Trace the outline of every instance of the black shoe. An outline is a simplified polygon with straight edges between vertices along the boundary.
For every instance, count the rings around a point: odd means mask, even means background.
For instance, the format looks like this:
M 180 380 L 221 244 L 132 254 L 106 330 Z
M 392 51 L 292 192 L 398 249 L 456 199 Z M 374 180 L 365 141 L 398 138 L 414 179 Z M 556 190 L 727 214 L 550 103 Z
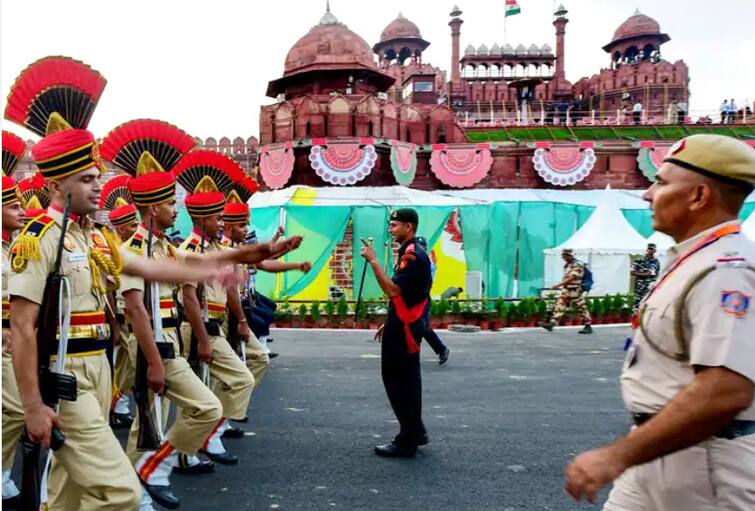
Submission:
M 232 438 L 236 439 L 244 437 L 245 433 L 241 428 L 231 427 L 223 432 L 221 435 L 221 438 Z
M 267 340 L 267 344 L 268 343 L 274 342 L 274 339 L 272 338 L 268 338 Z
M 118 413 L 111 411 L 110 414 L 110 424 L 111 428 L 116 429 L 121 429 L 130 428 L 134 420 L 134 418 L 127 413 Z
M 593 330 L 590 324 L 586 325 L 584 325 L 583 329 L 578 332 L 580 334 L 592 334 L 593 332 Z
M 393 458 L 402 457 L 414 457 L 417 449 L 416 447 L 404 447 L 391 442 L 387 444 L 375 446 L 374 450 L 376 455 L 383 457 L 389 457 Z
M 429 442 L 429 438 L 427 434 L 425 434 L 420 437 L 419 438 L 417 442 L 417 446 L 424 446 L 428 444 Z
M 180 501 L 172 492 L 170 486 L 160 486 L 148 484 L 143 481 L 141 483 L 144 488 L 152 499 L 159 505 L 168 509 L 177 509 L 180 505 Z
M 551 321 L 547 321 L 549 322 L 541 322 L 540 321 L 539 326 L 550 332 L 552 332 L 555 325 L 555 323 Z
M 20 509 L 20 495 L 16 495 L 16 496 L 8 498 L 2 498 L 2 509 Z
M 279 356 L 279 353 L 271 351 L 268 354 L 269 359 L 271 359 L 275 358 Z
M 200 450 L 201 453 L 205 455 L 211 460 L 216 463 L 227 465 L 235 465 L 239 463 L 239 460 L 237 456 L 227 452 L 215 454 L 216 453 L 210 453 L 204 450 Z
M 439 356 L 439 364 L 441 365 L 445 364 L 448 360 L 450 353 L 450 352 L 449 348 L 445 347 L 443 351 Z
M 189 465 L 188 462 L 187 455 L 179 453 L 179 459 L 178 464 L 174 467 L 173 472 L 185 475 L 202 475 L 214 472 L 214 464 L 212 461 L 200 460 L 200 462 L 194 465 Z

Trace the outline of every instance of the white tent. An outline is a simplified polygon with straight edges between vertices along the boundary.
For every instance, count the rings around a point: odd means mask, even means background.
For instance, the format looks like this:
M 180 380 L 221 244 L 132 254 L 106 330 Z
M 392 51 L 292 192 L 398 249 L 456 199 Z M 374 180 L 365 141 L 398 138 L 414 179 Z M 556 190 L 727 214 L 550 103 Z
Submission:
M 616 193 L 608 187 L 604 192 L 600 202 L 585 224 L 567 241 L 556 247 L 544 250 L 545 260 L 545 285 L 550 286 L 561 280 L 563 272 L 562 249 L 567 248 L 573 249 L 576 258 L 588 264 L 593 274 L 594 284 L 591 294 L 600 295 L 629 292 L 631 263 L 633 256 L 638 256 L 644 253 L 647 243 L 646 239 L 637 232 L 624 217 L 619 208 Z
M 742 224 L 742 232 L 753 240 L 755 240 L 755 210 L 749 216 Z

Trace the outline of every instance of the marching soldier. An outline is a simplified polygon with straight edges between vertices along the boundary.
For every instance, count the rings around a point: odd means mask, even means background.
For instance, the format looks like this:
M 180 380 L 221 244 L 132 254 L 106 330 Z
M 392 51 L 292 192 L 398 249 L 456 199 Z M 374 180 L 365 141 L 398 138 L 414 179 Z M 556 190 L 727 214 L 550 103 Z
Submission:
M 660 263 L 655 256 L 657 246 L 653 243 L 648 244 L 645 257 L 634 262 L 632 266 L 631 273 L 635 278 L 633 310 L 633 314 L 637 313 L 639 309 L 639 305 L 647 293 L 651 285 L 657 277 L 660 271 Z
M 247 238 L 250 212 L 247 203 L 257 186 L 251 178 L 245 176 L 242 181 L 236 184 L 226 203 L 223 214 L 224 233 L 221 243 L 225 246 L 239 246 L 244 244 Z M 253 311 L 254 293 L 249 284 L 249 272 L 259 270 L 275 273 L 293 270 L 297 270 L 307 273 L 311 268 L 311 262 L 285 262 L 270 260 L 266 260 L 250 267 L 245 273 L 245 283 L 241 292 L 241 305 L 246 323 L 250 325 L 253 320 Z M 254 333 L 250 331 L 249 341 L 246 346 L 245 351 L 246 362 L 255 379 L 255 389 L 259 386 L 268 368 L 270 359 L 267 349 L 259 342 Z M 283 235 L 281 230 L 278 235 Z
M 221 326 L 225 316 L 229 292 L 238 297 L 238 288 L 215 285 L 198 286 L 194 279 L 187 278 L 182 288 L 181 301 L 189 324 L 182 326 L 182 336 L 189 345 L 189 358 L 197 363 L 201 372 L 208 373 L 210 387 L 223 404 L 223 416 L 217 423 L 213 432 L 205 441 L 200 451 L 219 464 L 238 464 L 238 458 L 225 450 L 221 437 L 225 431 L 231 429 L 227 419 L 244 421 L 254 385 L 254 376 L 236 354 L 226 338 Z M 196 149 L 183 157 L 173 170 L 179 183 L 192 193 L 185 198 L 185 204 L 193 222 L 193 231 L 181 246 L 178 252 L 184 254 L 220 253 L 230 250 L 222 245 L 219 239 L 221 219 L 227 195 L 233 189 L 233 184 L 241 179 L 243 172 L 236 162 L 217 152 Z M 239 336 L 245 344 L 251 334 L 243 315 L 237 315 Z M 280 241 L 290 249 L 298 247 L 301 238 Z M 241 430 L 232 430 L 235 437 Z
M 108 277 L 118 283 L 121 274 L 138 275 L 151 280 L 177 282 L 184 279 L 232 281 L 232 275 L 211 265 L 199 267 L 163 261 L 147 261 L 137 257 L 120 258 L 111 233 L 97 231 L 87 216 L 97 209 L 101 189 L 99 178 L 102 166 L 94 135 L 85 129 L 106 82 L 101 75 L 84 64 L 65 57 L 48 57 L 33 64 L 20 75 L 8 99 L 5 116 L 44 137 L 32 148 L 32 155 L 43 176 L 47 179 L 52 203 L 45 214 L 28 223 L 11 247 L 11 272 L 8 283 L 14 368 L 23 406 L 26 431 L 30 440 L 49 448 L 54 427 L 64 436 L 64 443 L 54 452 L 49 482 L 48 509 L 84 509 L 115 510 L 136 509 L 141 493 L 138 477 L 106 421 L 111 398 L 111 377 L 106 351 L 109 335 L 105 312 Z M 50 346 L 49 352 L 37 352 L 36 327 L 48 275 L 58 269 L 68 283 L 62 287 L 64 298 L 61 308 L 70 317 L 67 350 L 62 370 L 67 375 L 75 377 L 77 392 L 73 401 L 61 401 L 57 411 L 44 402 L 38 375 L 38 360 L 59 350 Z M 93 244 L 93 233 L 105 241 L 112 255 L 109 259 Z M 62 241 L 60 268 L 55 268 L 59 245 Z M 66 232 L 61 228 L 69 220 Z
M 755 313 L 752 300 L 755 295 L 755 244 L 740 232 L 738 217 L 742 204 L 755 186 L 755 150 L 737 139 L 716 135 L 693 135 L 678 142 L 669 150 L 653 184 L 643 197 L 651 203 L 655 229 L 670 235 L 678 243 L 669 250 L 665 267 L 641 304 L 621 376 L 622 396 L 636 426 L 625 436 L 605 447 L 580 454 L 566 469 L 566 489 L 573 498 L 593 500 L 602 486 L 615 482 L 604 510 L 715 510 L 742 511 L 755 509 Z
M 429 258 L 415 237 L 419 219 L 416 210 L 404 208 L 393 211 L 390 218 L 389 231 L 394 240 L 400 244 L 398 260 L 393 279 L 389 278 L 377 260 L 374 249 L 370 246 L 364 246 L 360 252 L 372 268 L 379 284 L 390 300 L 388 313 L 385 324 L 380 328 L 376 337 L 382 338 L 381 355 L 382 378 L 389 400 L 400 425 L 400 432 L 391 443 L 374 447 L 376 455 L 387 457 L 414 457 L 417 447 L 429 443 L 421 415 L 421 405 L 420 342 L 425 330 L 424 311 L 428 301 L 432 281 Z
M 554 306 L 550 319 L 544 322 L 539 325 L 550 332 L 559 323 L 571 304 L 575 306 L 583 321 L 583 329 L 578 332 L 582 334 L 590 334 L 594 331 L 591 326 L 591 317 L 587 305 L 587 291 L 582 284 L 586 273 L 585 264 L 575 258 L 572 249 L 564 248 L 562 252 L 562 257 L 565 262 L 563 279 L 552 289 L 562 289 L 561 293 Z
M 16 183 L 10 176 L 26 150 L 26 145 L 23 140 L 9 132 L 3 131 L 2 136 L 2 316 L 2 476 L 2 498 L 3 506 L 14 506 L 18 504 L 19 490 L 11 478 L 15 451 L 24 426 L 23 412 L 13 369 L 11 355 L 10 304 L 8 300 L 8 279 L 10 271 L 10 249 L 13 233 L 24 227 L 23 212 Z
M 135 369 L 132 362 L 136 358 L 135 343 L 128 343 L 129 333 L 124 314 L 124 300 L 120 293 L 116 293 L 110 304 L 115 303 L 116 314 L 117 332 L 114 337 L 113 356 L 113 394 L 110 411 L 110 425 L 114 428 L 130 428 L 133 422 L 133 418 L 130 412 L 128 394 L 131 393 L 134 382 Z M 121 175 L 112 178 L 104 184 L 98 208 L 108 211 L 108 220 L 113 227 L 120 241 L 118 245 L 132 236 L 138 226 L 137 211 L 128 188 L 129 175 Z M 103 147 L 107 149 L 107 137 L 103 142 Z
M 36 172 L 32 177 L 25 178 L 18 182 L 18 189 L 20 193 L 21 206 L 24 211 L 24 219 L 28 221 L 44 213 L 50 204 L 50 199 L 46 184 L 46 180 L 40 172 Z

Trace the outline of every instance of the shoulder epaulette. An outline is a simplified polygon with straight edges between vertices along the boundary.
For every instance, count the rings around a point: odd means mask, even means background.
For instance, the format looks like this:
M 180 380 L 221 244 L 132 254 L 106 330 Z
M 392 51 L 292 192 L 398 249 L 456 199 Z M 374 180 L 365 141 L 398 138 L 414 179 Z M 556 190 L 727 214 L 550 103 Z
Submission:
M 405 253 L 408 252 L 415 252 L 416 250 L 416 242 L 413 242 L 408 245 L 405 251 Z
M 136 253 L 141 255 L 143 252 L 145 241 L 144 235 L 137 231 L 132 236 L 127 242 L 127 248 L 132 251 Z
M 12 268 L 17 272 L 22 271 L 25 267 L 28 260 L 39 261 L 41 256 L 40 243 L 41 239 L 54 223 L 54 219 L 45 214 L 42 214 L 29 221 L 20 233 L 14 242 L 11 248 L 12 260 Z
M 111 255 L 111 251 L 109 246 L 104 236 L 100 231 L 103 227 L 92 230 L 91 237 L 93 244 L 94 248 L 100 250 L 107 255 Z
M 201 239 L 193 235 L 186 239 L 180 248 L 180 249 L 189 252 L 196 252 L 200 251 L 201 247 Z

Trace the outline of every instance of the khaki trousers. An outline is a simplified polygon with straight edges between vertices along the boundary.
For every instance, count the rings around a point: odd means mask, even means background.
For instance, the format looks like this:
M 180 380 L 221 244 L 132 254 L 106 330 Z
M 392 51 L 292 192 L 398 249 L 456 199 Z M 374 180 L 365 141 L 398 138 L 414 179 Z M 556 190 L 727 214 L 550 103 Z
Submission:
M 627 470 L 615 483 L 603 511 L 746 511 L 755 510 L 755 435 L 748 435 L 731 440 L 715 438 L 689 448 Z
M 222 404 L 222 417 L 239 420 L 245 417 L 255 382 L 254 377 L 232 348 L 224 335 L 210 337 L 212 356 L 212 360 L 209 366 L 210 374 L 210 387 Z M 182 338 L 187 349 L 191 338 L 191 328 L 189 323 L 182 325 Z
M 13 469 L 15 451 L 24 427 L 24 423 L 23 408 L 21 403 L 10 354 L 2 353 L 2 471 Z
M 177 356 L 175 359 L 163 360 L 166 379 L 166 387 L 165 398 L 162 402 L 162 423 L 164 432 L 168 417 L 169 401 L 176 405 L 178 411 L 175 422 L 167 432 L 165 440 L 177 450 L 187 454 L 195 454 L 210 434 L 222 416 L 221 403 L 213 393 L 196 375 L 184 358 Z M 136 463 L 142 454 L 136 450 L 139 427 L 139 419 L 137 413 L 130 431 L 127 446 L 127 454 L 132 463 Z M 178 344 L 175 330 L 164 330 L 165 340 L 172 340 L 177 354 Z
M 54 454 L 49 484 L 48 504 L 50 510 L 83 511 L 97 510 L 102 511 L 111 510 L 116 511 L 135 510 L 140 500 L 142 490 L 135 472 L 119 443 L 108 424 L 108 414 L 111 398 L 111 378 L 107 354 L 66 358 L 65 371 L 76 376 L 78 388 L 77 401 L 60 401 L 61 429 L 66 438 L 64 445 Z
M 256 390 L 267 372 L 270 362 L 269 356 L 253 333 L 245 344 L 246 352 L 246 363 L 247 367 L 254 377 L 254 389 Z
M 128 329 L 124 327 L 120 329 L 121 335 L 114 363 L 114 373 L 115 383 L 114 388 L 118 394 L 115 399 L 123 395 L 132 393 L 135 377 L 135 371 L 136 351 L 137 343 L 133 335 L 128 333 Z

